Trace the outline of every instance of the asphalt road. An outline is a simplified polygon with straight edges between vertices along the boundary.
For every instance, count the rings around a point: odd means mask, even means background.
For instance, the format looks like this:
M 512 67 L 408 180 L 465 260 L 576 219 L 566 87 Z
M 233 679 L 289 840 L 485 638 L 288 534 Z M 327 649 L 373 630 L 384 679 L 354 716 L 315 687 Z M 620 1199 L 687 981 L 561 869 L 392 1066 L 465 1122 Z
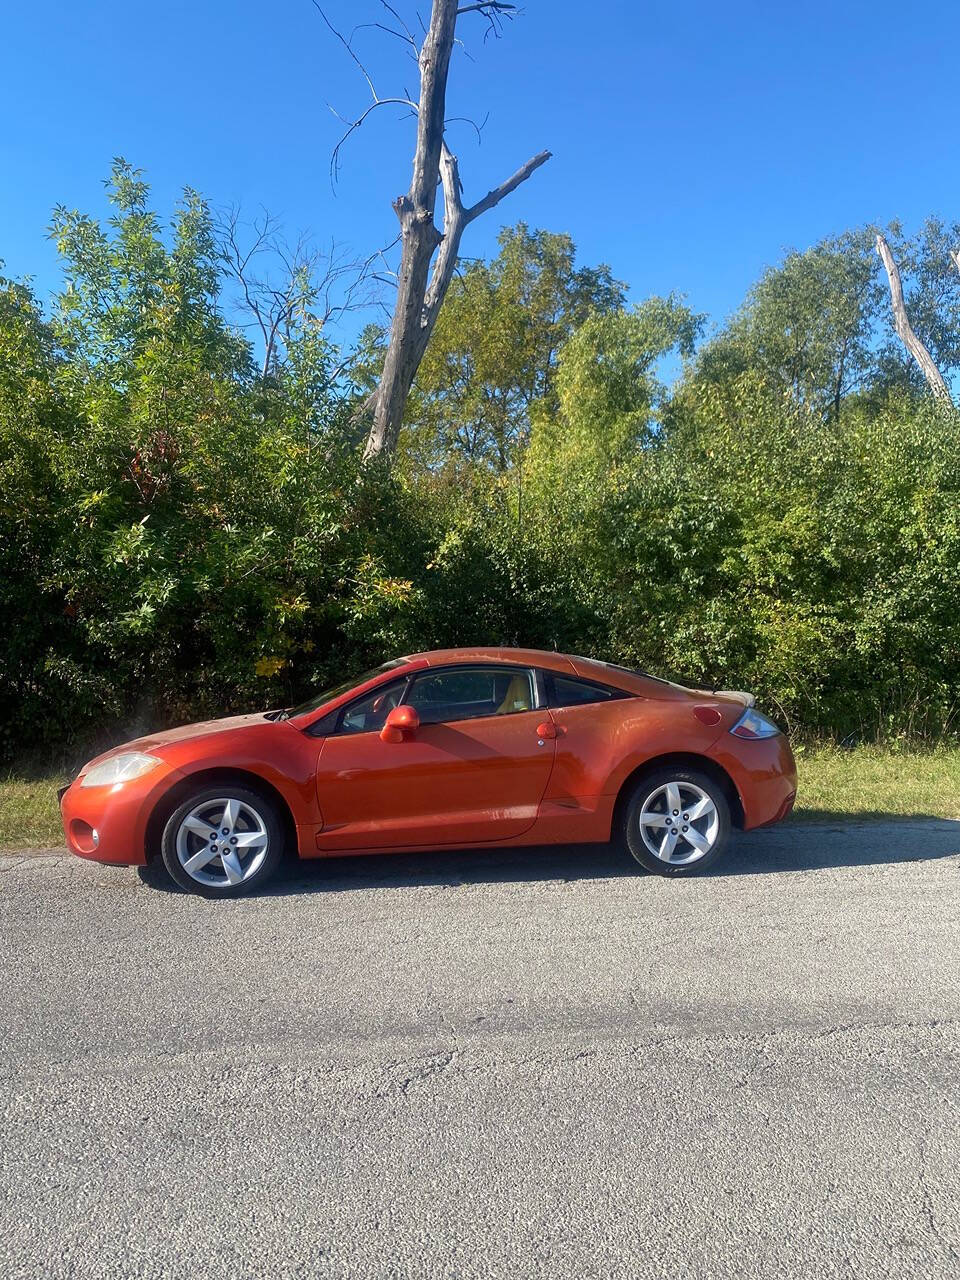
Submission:
M 743 837 L 715 875 L 679 883 L 628 873 L 607 850 L 496 852 L 338 861 L 291 873 L 270 896 L 233 903 L 205 903 L 137 873 L 52 856 L 0 858 L 2 1141 L 0 1148 L 0 1273 L 5 1277 L 610 1277 L 957 1277 L 960 1267 L 960 821 L 785 828 Z

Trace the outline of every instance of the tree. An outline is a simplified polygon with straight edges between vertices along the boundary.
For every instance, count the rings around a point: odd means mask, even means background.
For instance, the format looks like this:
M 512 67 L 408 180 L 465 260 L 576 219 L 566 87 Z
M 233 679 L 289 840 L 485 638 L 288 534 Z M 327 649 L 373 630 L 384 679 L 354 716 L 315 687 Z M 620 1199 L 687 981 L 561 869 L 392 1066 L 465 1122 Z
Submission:
M 479 0 L 461 5 L 458 0 L 433 0 L 430 22 L 421 44 L 404 24 L 398 35 L 416 56 L 421 88 L 416 102 L 408 97 L 380 98 L 348 41 L 336 32 L 364 74 L 373 99 L 369 106 L 350 123 L 334 154 L 334 166 L 340 145 L 378 106 L 400 104 L 410 108 L 418 122 L 411 182 L 408 191 L 392 203 L 400 224 L 401 253 L 394 313 L 380 381 L 363 408 L 372 418 L 363 459 L 390 458 L 396 449 L 407 397 L 433 331 L 457 263 L 461 239 L 467 226 L 506 197 L 551 157 L 545 150 L 527 160 L 517 171 L 471 206 L 463 205 L 458 159 L 446 144 L 446 88 L 458 17 L 472 12 L 484 16 L 494 31 L 516 6 L 497 0 Z M 443 184 L 443 231 L 434 224 L 438 188 Z M 386 5 L 395 20 L 400 21 L 395 9 Z
M 560 485 L 565 493 L 582 482 L 591 490 L 599 479 L 652 442 L 656 418 L 667 393 L 656 374 L 657 361 L 674 351 L 685 359 L 691 356 L 704 319 L 692 312 L 675 294 L 667 298 L 650 297 L 633 309 L 593 313 L 571 335 L 560 350 L 556 382 L 557 411 L 538 413 L 531 445 L 531 472 L 546 475 L 553 486 Z
M 697 374 L 708 381 L 727 381 L 748 370 L 758 371 L 773 388 L 788 395 L 798 410 L 810 410 L 824 417 L 839 417 L 845 397 L 868 382 L 874 366 L 874 329 L 882 298 L 875 277 L 875 260 L 871 253 L 873 233 L 869 230 L 826 239 L 805 252 L 790 252 L 781 264 L 766 271 L 726 330 L 702 351 Z
M 500 231 L 498 256 L 490 262 L 473 262 L 451 285 L 430 344 L 419 368 L 405 418 L 403 453 L 421 471 L 478 464 L 505 471 L 528 436 L 532 407 L 543 401 L 556 408 L 554 388 L 558 350 L 590 314 L 603 314 L 623 305 L 623 287 L 605 266 L 576 268 L 574 244 L 569 236 L 530 230 L 522 223 Z

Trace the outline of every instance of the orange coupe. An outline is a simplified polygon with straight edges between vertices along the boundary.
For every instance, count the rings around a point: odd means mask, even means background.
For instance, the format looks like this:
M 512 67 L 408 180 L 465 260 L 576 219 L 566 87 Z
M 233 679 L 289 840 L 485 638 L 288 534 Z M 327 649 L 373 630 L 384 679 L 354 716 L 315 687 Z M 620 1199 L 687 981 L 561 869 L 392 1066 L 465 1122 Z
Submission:
M 704 869 L 716 861 L 728 843 L 731 826 L 748 829 L 779 821 L 789 813 L 796 795 L 796 770 L 789 744 L 776 725 L 755 710 L 751 694 L 694 690 L 616 665 L 550 652 L 499 647 L 439 651 L 400 658 L 294 708 L 188 725 L 130 741 L 89 762 L 60 798 L 67 847 L 82 857 L 118 864 L 144 864 L 157 857 L 181 887 L 209 896 L 230 897 L 263 886 L 289 850 L 304 858 L 462 847 L 617 841 L 646 870 L 675 877 Z

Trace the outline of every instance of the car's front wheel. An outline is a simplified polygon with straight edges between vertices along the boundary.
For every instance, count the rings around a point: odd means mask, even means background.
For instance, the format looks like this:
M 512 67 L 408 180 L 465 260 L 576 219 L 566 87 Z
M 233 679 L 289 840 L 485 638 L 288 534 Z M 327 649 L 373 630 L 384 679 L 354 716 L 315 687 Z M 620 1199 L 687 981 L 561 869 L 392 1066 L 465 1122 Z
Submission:
M 622 811 L 622 841 L 634 859 L 647 870 L 659 875 L 682 876 L 703 871 L 720 857 L 728 843 L 730 835 L 730 808 L 722 789 L 713 779 L 698 771 L 679 768 L 668 768 L 648 775 L 637 784 Z
M 276 871 L 283 856 L 284 829 L 275 805 L 259 794 L 245 787 L 227 783 L 196 791 L 179 805 L 166 822 L 161 839 L 161 857 L 168 873 L 181 888 L 209 897 L 230 897 L 242 895 L 263 887 Z

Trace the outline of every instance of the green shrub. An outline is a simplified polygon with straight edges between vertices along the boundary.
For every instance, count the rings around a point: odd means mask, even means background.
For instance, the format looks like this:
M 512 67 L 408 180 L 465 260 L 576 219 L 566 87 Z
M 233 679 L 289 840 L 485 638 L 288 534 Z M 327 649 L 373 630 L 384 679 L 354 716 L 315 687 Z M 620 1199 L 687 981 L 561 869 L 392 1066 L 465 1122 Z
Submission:
M 521 644 L 592 653 L 706 685 L 750 688 L 798 734 L 938 739 L 956 733 L 960 673 L 960 414 L 931 404 L 907 389 L 832 397 L 793 394 L 777 370 L 777 343 L 738 347 L 689 367 L 672 398 L 656 377 L 657 360 L 671 350 L 689 356 L 701 322 L 675 297 L 621 311 L 617 292 L 588 314 L 574 289 L 568 317 L 548 307 L 549 333 L 528 335 L 521 372 L 512 371 L 509 463 L 435 459 L 436 441 L 456 435 L 431 421 L 430 464 L 400 465 L 395 476 L 359 467 L 353 393 L 334 372 L 342 360 L 306 314 L 291 328 L 284 361 L 263 378 L 245 339 L 223 319 L 219 251 L 206 207 L 188 191 L 168 233 L 150 211 L 140 175 L 119 163 L 109 190 L 116 212 L 107 228 L 61 208 L 53 222 L 67 285 L 48 320 L 27 287 L 0 279 L 0 734 L 0 758 L 122 736 L 163 723 L 295 702 L 313 689 L 400 652 L 460 643 Z M 483 387 L 446 395 L 441 350 L 417 404 L 437 417 L 467 402 L 482 417 Z M 457 301 L 456 368 L 474 369 L 471 343 L 490 326 L 468 323 L 469 290 Z M 817 336 L 817 379 L 830 364 L 832 331 Z M 527 253 L 524 288 L 550 267 Z M 859 274 L 830 270 L 833 291 Z M 527 314 L 511 294 L 512 324 Z M 524 401 L 525 383 L 546 389 Z

